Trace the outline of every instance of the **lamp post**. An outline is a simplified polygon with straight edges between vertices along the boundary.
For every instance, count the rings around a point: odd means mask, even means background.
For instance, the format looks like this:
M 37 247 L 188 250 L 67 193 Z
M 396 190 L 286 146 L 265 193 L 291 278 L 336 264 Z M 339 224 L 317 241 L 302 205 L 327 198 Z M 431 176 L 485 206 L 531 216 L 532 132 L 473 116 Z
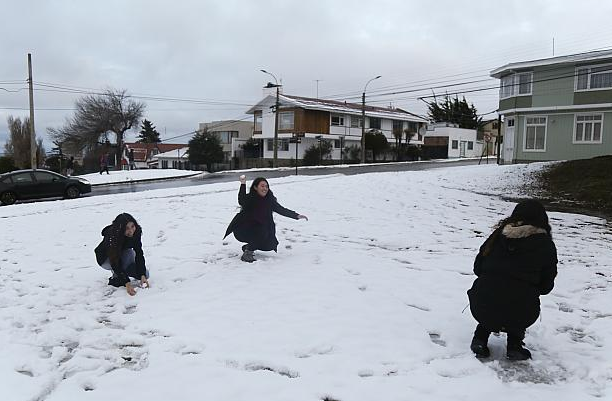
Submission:
M 278 145 L 278 125 L 279 103 L 279 89 L 281 85 L 278 84 L 278 81 L 275 76 L 271 73 L 263 69 L 260 70 L 260 71 L 273 77 L 275 81 L 275 85 L 270 82 L 264 88 L 269 88 L 276 87 L 276 92 L 275 115 L 275 124 L 273 144 L 273 167 L 275 168 L 277 167 Z
M 365 155 L 366 151 L 365 146 L 365 103 L 366 91 L 368 84 L 374 80 L 381 78 L 381 76 L 379 75 L 369 80 L 364 87 L 364 89 L 362 95 L 362 120 L 361 124 L 362 126 L 361 149 L 361 164 L 365 163 Z

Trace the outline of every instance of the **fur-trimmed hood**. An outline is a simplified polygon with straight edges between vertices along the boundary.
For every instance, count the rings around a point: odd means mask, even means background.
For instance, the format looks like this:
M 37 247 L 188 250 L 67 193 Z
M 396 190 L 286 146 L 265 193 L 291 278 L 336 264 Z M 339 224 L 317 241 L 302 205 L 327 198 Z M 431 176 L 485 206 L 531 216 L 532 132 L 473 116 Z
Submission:
M 526 238 L 533 235 L 540 234 L 547 234 L 547 231 L 545 229 L 537 227 L 530 225 L 524 225 L 520 222 L 517 224 L 509 224 L 503 227 L 502 233 L 506 238 L 513 239 Z

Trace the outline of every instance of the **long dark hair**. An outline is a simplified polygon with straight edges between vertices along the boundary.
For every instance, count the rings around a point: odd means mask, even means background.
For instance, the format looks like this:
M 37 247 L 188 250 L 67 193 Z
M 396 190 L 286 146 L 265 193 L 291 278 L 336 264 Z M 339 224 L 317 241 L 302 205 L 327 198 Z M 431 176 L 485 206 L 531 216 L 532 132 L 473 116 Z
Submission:
M 491 251 L 496 241 L 500 234 L 507 225 L 519 226 L 524 225 L 529 225 L 546 230 L 547 235 L 551 238 L 551 229 L 547 215 L 544 207 L 538 200 L 530 199 L 518 203 L 510 216 L 501 220 L 494 228 L 493 232 L 485 242 L 483 246 L 483 255 L 488 255 Z
M 133 222 L 136 228 L 134 233 L 134 237 L 142 235 L 142 229 L 133 216 L 127 213 L 121 213 L 114 219 L 110 228 L 108 247 L 108 256 L 112 263 L 118 261 L 122 251 L 123 245 L 126 239 L 125 234 L 126 227 L 129 222 Z
M 253 180 L 253 181 L 250 187 L 249 194 L 250 195 L 255 195 L 259 196 L 256 191 L 256 187 L 263 181 L 264 183 L 265 181 L 268 186 L 268 188 L 270 188 L 269 182 L 268 182 L 266 178 L 262 177 L 258 177 Z M 272 196 L 272 191 L 269 189 L 267 195 L 266 193 L 266 197 L 271 196 Z

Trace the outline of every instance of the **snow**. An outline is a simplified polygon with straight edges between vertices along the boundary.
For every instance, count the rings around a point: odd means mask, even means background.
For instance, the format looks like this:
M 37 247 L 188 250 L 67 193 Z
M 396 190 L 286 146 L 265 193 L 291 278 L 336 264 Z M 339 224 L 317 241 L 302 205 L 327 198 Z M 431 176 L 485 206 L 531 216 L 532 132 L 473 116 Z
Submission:
M 542 318 L 527 330 L 526 344 L 533 352 L 532 362 L 505 362 L 505 337 L 490 338 L 494 360 L 482 364 L 468 349 L 475 323 L 466 307 L 466 290 L 471 286 L 473 257 L 493 225 L 515 206 L 496 196 L 514 194 L 527 175 L 542 165 L 484 165 L 406 172 L 272 178 L 269 185 L 283 205 L 310 217 L 299 222 L 276 215 L 279 253 L 256 252 L 256 263 L 240 262 L 240 244 L 234 238 L 220 239 L 236 211 L 238 182 L 16 205 L 0 208 L 3 247 L 0 251 L 0 395 L 2 401 L 46 401 L 122 399 L 171 400 L 373 400 L 612 400 L 612 343 L 612 306 L 608 292 L 612 278 L 612 232 L 604 220 L 576 214 L 549 213 L 560 261 L 555 290 L 542 298 Z M 144 228 L 143 242 L 152 285 L 131 298 L 124 290 L 107 286 L 108 273 L 96 265 L 93 250 L 100 239 L 101 229 L 123 210 L 132 213 Z
M 115 184 L 149 180 L 186 177 L 202 174 L 202 172 L 185 170 L 169 169 L 138 169 L 136 170 L 131 170 L 109 171 L 109 175 L 105 172 L 101 174 L 95 173 L 80 175 L 75 177 L 83 178 L 90 182 L 93 185 Z

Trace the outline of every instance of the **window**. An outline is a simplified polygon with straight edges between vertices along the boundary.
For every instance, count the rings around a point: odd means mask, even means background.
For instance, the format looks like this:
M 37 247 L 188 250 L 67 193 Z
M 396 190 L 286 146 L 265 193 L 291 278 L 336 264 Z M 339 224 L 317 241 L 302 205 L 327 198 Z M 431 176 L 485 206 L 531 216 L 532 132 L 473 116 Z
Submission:
M 591 114 L 589 115 L 576 115 L 575 126 L 574 143 L 602 143 L 603 114 Z
M 500 98 L 504 99 L 509 97 L 531 95 L 532 93 L 533 72 L 524 72 L 522 73 L 512 74 L 501 78 L 500 83 Z
M 452 140 L 452 141 L 451 145 L 452 149 L 458 149 L 458 140 Z
M 524 150 L 541 151 L 545 150 L 546 138 L 546 129 L 547 117 L 527 117 L 526 120 L 525 141 Z
M 381 127 L 381 119 L 379 118 L 375 118 L 371 117 L 369 118 L 370 128 L 373 129 L 380 129 Z
M 29 183 L 33 182 L 32 178 L 30 174 L 31 173 L 19 173 L 12 176 L 12 179 L 14 183 Z
M 341 148 L 341 141 L 340 139 L 336 139 L 335 141 L 334 139 L 334 148 Z
M 575 89 L 577 91 L 598 90 L 603 89 L 612 89 L 612 64 L 589 67 L 578 67 L 575 74 L 576 78 Z
M 279 129 L 282 130 L 289 130 L 294 128 L 294 112 L 282 112 L 280 113 L 279 114 Z
M 289 149 L 289 139 L 280 139 L 280 137 L 277 141 L 278 147 L 278 151 L 288 151 Z M 267 139 L 266 142 L 266 147 L 267 151 L 273 151 L 274 149 L 274 140 L 272 139 Z
M 43 172 L 37 172 L 34 172 L 35 177 L 37 182 L 52 182 L 53 180 L 59 178 L 52 174 Z
M 344 117 L 339 115 L 332 115 L 331 118 L 331 125 L 334 126 L 344 126 Z
M 401 135 L 403 131 L 403 122 L 401 121 L 393 120 L 392 131 L 393 135 Z
M 518 95 L 531 95 L 532 91 L 532 84 L 533 74 L 530 72 L 526 73 L 522 73 L 518 74 Z
M 467 149 L 469 150 L 473 150 L 473 145 L 474 145 L 473 141 L 468 141 L 467 145 Z
M 351 121 L 351 127 L 354 128 L 361 128 L 363 125 L 363 121 L 362 117 L 358 116 L 352 116 L 350 117 Z
M 167 169 L 168 167 L 168 161 L 166 160 L 162 160 L 161 167 L 163 169 Z
M 11 184 L 12 182 L 11 178 L 12 177 L 8 176 L 7 177 L 0 179 L 0 182 L 6 184 Z
M 507 75 L 509 76 L 502 77 L 500 81 L 500 98 L 502 99 L 507 98 L 513 96 L 514 92 L 514 75 Z
M 230 144 L 232 138 L 237 138 L 238 136 L 238 131 L 215 131 L 214 133 L 218 136 L 222 144 Z
M 492 129 L 495 130 L 499 129 L 498 128 L 498 121 L 494 121 L 492 125 Z
M 255 113 L 254 116 L 254 131 L 261 131 L 261 117 L 262 117 L 260 113 Z

